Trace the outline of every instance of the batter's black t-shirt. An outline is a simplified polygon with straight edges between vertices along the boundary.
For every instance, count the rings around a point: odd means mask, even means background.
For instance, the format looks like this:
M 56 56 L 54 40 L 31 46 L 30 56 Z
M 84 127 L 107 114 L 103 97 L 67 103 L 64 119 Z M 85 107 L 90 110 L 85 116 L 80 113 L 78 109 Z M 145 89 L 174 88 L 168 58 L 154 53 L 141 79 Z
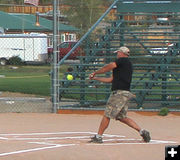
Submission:
M 113 76 L 112 87 L 112 91 L 119 90 L 125 90 L 129 91 L 130 90 L 130 86 L 132 78 L 132 73 L 133 71 L 132 64 L 128 58 L 120 58 L 115 61 L 115 62 L 117 66 L 117 67 L 113 69 Z

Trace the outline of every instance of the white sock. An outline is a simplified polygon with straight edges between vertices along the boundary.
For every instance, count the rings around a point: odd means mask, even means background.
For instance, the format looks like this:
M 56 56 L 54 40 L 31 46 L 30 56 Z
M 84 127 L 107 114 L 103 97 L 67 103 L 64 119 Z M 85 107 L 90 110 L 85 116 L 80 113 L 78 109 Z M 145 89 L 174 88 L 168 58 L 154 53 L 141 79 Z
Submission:
M 96 134 L 96 138 L 101 138 L 102 136 L 103 135 Z
M 141 136 L 144 129 L 141 129 L 139 132 Z

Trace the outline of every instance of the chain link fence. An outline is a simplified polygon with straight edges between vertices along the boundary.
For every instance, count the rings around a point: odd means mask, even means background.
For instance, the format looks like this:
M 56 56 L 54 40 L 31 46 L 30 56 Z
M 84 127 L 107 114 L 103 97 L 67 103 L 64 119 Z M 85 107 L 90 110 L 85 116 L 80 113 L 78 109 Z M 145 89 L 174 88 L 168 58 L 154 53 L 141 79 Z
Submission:
M 46 3 L 46 5 L 39 4 L 39 6 L 27 5 L 22 2 L 9 2 L 9 4 L 3 1 L 0 5 L 0 66 L 1 70 L 0 77 L 0 112 L 53 112 L 52 103 L 52 87 L 51 74 L 53 66 L 53 5 L 51 1 Z M 92 5 L 96 7 L 89 6 L 84 2 L 82 2 L 80 7 L 77 2 L 77 4 L 70 5 L 70 3 L 58 1 L 57 17 L 58 27 L 58 42 L 57 51 L 61 54 L 58 54 L 58 62 L 73 48 L 76 43 L 82 36 L 102 14 L 107 8 Z M 65 60 L 65 64 L 62 65 L 60 71 L 60 78 L 62 78 L 68 67 L 72 65 L 72 63 L 79 63 L 79 58 L 77 57 L 85 54 L 80 46 L 74 53 Z M 71 17 L 72 13 L 76 13 L 78 13 L 78 19 Z M 82 18 L 82 13 L 86 14 L 88 9 L 88 14 Z M 91 15 L 88 20 L 84 17 Z M 81 14 L 77 11 L 81 9 Z
M 49 73 L 51 70 L 50 60 L 50 56 L 48 53 L 49 46 L 51 49 L 52 35 L 52 28 L 48 32 L 46 23 L 51 23 L 49 22 L 43 23 L 39 26 L 36 24 L 41 22 L 41 20 L 35 13 L 37 7 L 31 6 L 8 4 L 0 4 L 0 17 L 1 21 L 0 28 L 0 83 L 0 112 L 52 112 L 52 104 L 50 100 L 50 77 Z
M 52 67 L 47 63 L 49 62 L 48 55 L 48 35 L 40 33 L 33 34 L 35 33 L 27 34 L 17 34 L 4 34 L 0 35 L 0 69 L 1 67 L 0 80 L 1 85 L 0 88 L 0 112 L 51 112 L 52 108 L 50 100 L 50 78 L 49 73 Z

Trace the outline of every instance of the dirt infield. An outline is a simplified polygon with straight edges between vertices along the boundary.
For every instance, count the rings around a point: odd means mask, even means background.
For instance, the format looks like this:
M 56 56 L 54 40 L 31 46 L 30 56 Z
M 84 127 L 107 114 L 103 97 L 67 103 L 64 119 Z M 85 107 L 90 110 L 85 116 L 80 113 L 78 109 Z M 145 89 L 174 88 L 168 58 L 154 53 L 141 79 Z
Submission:
M 101 119 L 101 115 L 88 115 L 72 114 L 30 113 L 0 113 L 0 160 L 133 160 L 165 160 L 165 146 L 172 145 L 176 145 L 180 144 L 180 116 L 171 114 L 165 117 L 154 115 L 130 112 L 128 113 L 129 117 L 133 118 L 139 125 L 151 131 L 152 141 L 149 143 L 144 143 L 138 133 L 132 129 L 116 121 L 112 120 L 109 127 L 106 131 L 104 137 L 104 144 L 95 144 L 87 143 L 90 137 L 96 133 Z

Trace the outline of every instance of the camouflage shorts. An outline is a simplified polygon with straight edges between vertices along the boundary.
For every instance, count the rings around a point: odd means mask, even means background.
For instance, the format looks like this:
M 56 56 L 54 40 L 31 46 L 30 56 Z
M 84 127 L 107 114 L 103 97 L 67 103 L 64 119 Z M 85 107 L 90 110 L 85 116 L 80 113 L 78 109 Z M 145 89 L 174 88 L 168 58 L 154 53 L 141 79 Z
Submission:
M 106 107 L 105 114 L 108 118 L 119 120 L 126 117 L 127 112 L 128 108 L 128 100 L 136 96 L 132 94 L 132 93 L 128 91 L 119 90 L 117 91 L 113 91 L 110 96 L 107 103 Z

